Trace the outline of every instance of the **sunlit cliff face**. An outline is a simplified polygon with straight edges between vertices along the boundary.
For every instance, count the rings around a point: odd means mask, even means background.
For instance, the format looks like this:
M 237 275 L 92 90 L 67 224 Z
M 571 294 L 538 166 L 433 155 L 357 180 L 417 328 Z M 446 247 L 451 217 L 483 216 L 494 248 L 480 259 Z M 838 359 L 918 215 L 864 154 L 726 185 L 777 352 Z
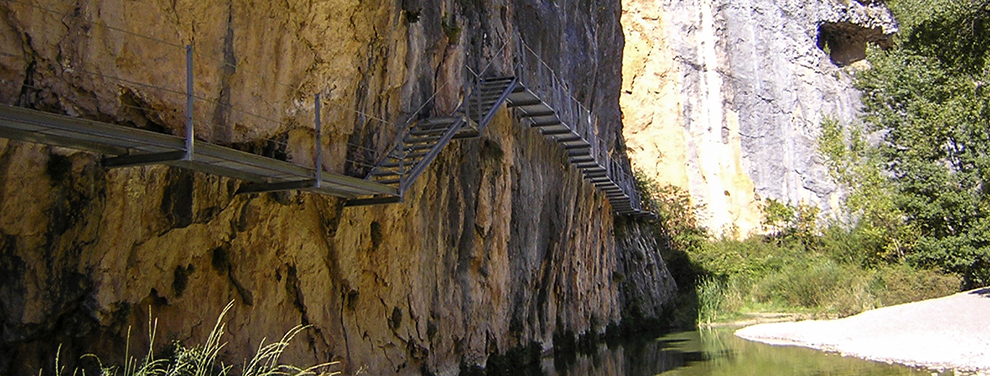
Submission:
M 127 331 L 147 333 L 150 315 L 158 319 L 157 349 L 164 350 L 173 340 L 200 344 L 223 306 L 232 300 L 225 357 L 244 358 L 265 338 L 275 338 L 297 324 L 310 324 L 282 359 L 295 365 L 340 360 L 345 371 L 378 374 L 451 373 L 463 365 L 484 365 L 489 355 L 532 344 L 546 352 L 557 338 L 600 332 L 632 310 L 645 318 L 656 318 L 672 294 L 673 284 L 653 241 L 632 222 L 619 232 L 608 200 L 567 163 L 565 151 L 501 111 L 480 138 L 458 141 L 446 148 L 399 204 L 345 209 L 340 199 L 296 192 L 235 196 L 239 181 L 162 166 L 105 169 L 97 154 L 0 138 L 0 373 L 32 374 L 49 361 L 60 343 L 64 360 L 97 351 L 108 363 L 121 358 Z M 621 151 L 618 101 L 622 42 L 618 2 L 570 3 L 532 1 L 447 3 L 423 0 L 394 4 L 282 2 L 278 3 L 183 1 L 179 2 L 0 3 L 0 101 L 7 104 L 175 134 L 183 131 L 184 96 L 127 82 L 182 87 L 184 44 L 195 49 L 196 123 L 201 140 L 301 163 L 312 160 L 311 94 L 325 90 L 325 165 L 332 171 L 346 174 L 363 153 L 385 150 L 405 117 L 433 96 L 438 114 L 458 103 L 467 64 L 479 68 L 507 44 L 510 52 L 492 65 L 509 73 L 514 38 L 521 37 L 570 83 L 574 95 L 593 110 L 600 135 Z M 134 335 L 131 346 L 146 350 L 148 338 Z
M 623 23 L 627 40 L 624 53 L 622 106 L 627 147 L 636 167 L 660 182 L 686 189 L 699 207 L 701 219 L 714 234 L 745 236 L 760 231 L 761 200 L 771 198 L 791 204 L 806 204 L 820 207 L 826 215 L 835 215 L 839 194 L 814 148 L 820 121 L 826 115 L 847 123 L 854 119 L 859 105 L 858 92 L 851 87 L 851 71 L 840 68 L 862 56 L 866 43 L 884 44 L 898 26 L 882 3 L 830 1 L 803 2 L 760 0 L 727 2 L 684 0 L 645 1 L 629 0 L 623 3 Z M 833 38 L 829 55 L 821 48 L 827 39 Z

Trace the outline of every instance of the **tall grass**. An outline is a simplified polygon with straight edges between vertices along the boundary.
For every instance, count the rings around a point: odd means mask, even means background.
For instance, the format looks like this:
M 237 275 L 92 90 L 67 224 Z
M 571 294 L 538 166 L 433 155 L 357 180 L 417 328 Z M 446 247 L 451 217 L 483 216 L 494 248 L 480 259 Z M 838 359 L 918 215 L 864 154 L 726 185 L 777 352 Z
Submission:
M 716 321 L 724 314 L 723 305 L 725 300 L 726 289 L 724 283 L 714 278 L 709 277 L 703 279 L 697 284 L 696 291 L 698 298 L 698 324 L 709 324 Z
M 122 366 L 104 365 L 96 355 L 88 354 L 82 358 L 94 358 L 99 365 L 96 374 L 100 376 L 176 376 L 220 376 L 233 375 L 236 369 L 243 376 L 306 376 L 310 375 L 329 376 L 340 375 L 341 371 L 330 371 L 340 362 L 331 362 L 319 364 L 304 368 L 280 363 L 279 359 L 293 338 L 307 328 L 307 326 L 296 326 L 287 331 L 280 340 L 266 344 L 267 338 L 262 339 L 254 356 L 240 364 L 225 364 L 217 359 L 227 343 L 222 339 L 227 327 L 224 318 L 233 305 L 231 301 L 221 312 L 214 326 L 203 344 L 191 347 L 175 342 L 169 356 L 156 359 L 153 350 L 157 329 L 157 320 L 149 320 L 149 345 L 147 353 L 141 358 L 130 356 L 130 328 L 127 333 L 124 362 Z M 54 362 L 57 376 L 64 374 L 64 367 L 60 367 L 60 360 L 57 352 Z M 72 374 L 86 374 L 85 370 L 77 370 Z

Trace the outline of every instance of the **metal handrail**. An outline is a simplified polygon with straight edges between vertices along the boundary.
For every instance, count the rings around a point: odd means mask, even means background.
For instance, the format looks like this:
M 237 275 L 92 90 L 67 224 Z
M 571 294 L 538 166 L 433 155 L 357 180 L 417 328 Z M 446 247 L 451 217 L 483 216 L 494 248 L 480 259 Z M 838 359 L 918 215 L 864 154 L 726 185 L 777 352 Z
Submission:
M 567 85 L 545 61 L 520 37 L 518 41 L 519 51 L 519 58 L 515 60 L 514 72 L 523 80 L 538 97 L 551 99 L 548 104 L 557 114 L 566 127 L 583 139 L 592 149 L 591 156 L 595 163 L 605 171 L 606 175 L 623 193 L 630 201 L 630 207 L 637 211 L 642 212 L 640 197 L 630 171 L 617 161 L 610 157 L 612 151 L 608 147 L 604 140 L 600 138 L 594 123 L 593 113 L 578 100 L 571 95 Z M 536 79 L 532 78 L 531 70 L 527 66 L 531 60 L 528 54 L 533 56 L 536 66 Z M 543 77 L 550 77 L 548 84 Z

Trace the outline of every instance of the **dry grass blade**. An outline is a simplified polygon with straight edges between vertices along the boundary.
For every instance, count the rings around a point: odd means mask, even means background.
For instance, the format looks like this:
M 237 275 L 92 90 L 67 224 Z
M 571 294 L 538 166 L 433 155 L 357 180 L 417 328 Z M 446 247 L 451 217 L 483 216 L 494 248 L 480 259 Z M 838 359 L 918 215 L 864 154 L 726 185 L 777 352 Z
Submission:
M 278 360 L 288 345 L 292 338 L 305 329 L 309 327 L 299 325 L 291 329 L 283 336 L 281 340 L 264 346 L 265 339 L 263 339 L 256 354 L 247 365 L 244 371 L 243 376 L 250 376 L 283 375 L 291 373 L 282 371 L 283 367 L 279 365 Z M 297 372 L 290 374 L 297 374 Z
M 122 376 L 224 376 L 229 374 L 233 367 L 217 361 L 221 351 L 226 345 L 222 338 L 226 329 L 225 317 L 235 303 L 231 301 L 222 311 L 203 345 L 192 347 L 188 347 L 176 342 L 170 356 L 160 359 L 154 359 L 154 342 L 157 336 L 157 320 L 153 320 L 149 311 L 149 348 L 142 360 L 130 355 L 131 331 L 129 327 L 127 333 L 123 366 L 105 366 L 96 354 L 85 354 L 82 358 L 94 358 L 98 364 L 97 371 L 99 376 L 115 376 L 121 371 Z M 286 332 L 280 340 L 269 344 L 265 343 L 267 339 L 262 339 L 254 356 L 243 364 L 241 375 L 248 376 L 264 376 L 285 375 L 299 376 L 308 375 L 331 376 L 343 374 L 339 371 L 330 371 L 329 367 L 339 365 L 339 362 L 330 362 L 303 368 L 279 363 L 279 359 L 287 348 L 292 339 L 308 327 L 299 325 Z M 55 374 L 62 375 L 65 367 L 60 363 L 61 346 L 59 346 L 54 360 Z M 85 370 L 77 369 L 73 373 L 85 376 Z M 39 370 L 39 376 L 43 375 L 43 370 Z

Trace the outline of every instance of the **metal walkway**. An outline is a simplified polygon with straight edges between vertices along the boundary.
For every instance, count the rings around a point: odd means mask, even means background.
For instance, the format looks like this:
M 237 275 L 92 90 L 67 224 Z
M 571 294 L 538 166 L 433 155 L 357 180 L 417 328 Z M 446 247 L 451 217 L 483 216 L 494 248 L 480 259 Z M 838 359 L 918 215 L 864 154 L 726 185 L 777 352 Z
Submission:
M 248 193 L 276 188 L 306 190 L 346 198 L 355 198 L 362 195 L 380 194 L 398 196 L 396 188 L 378 183 L 348 176 L 324 172 L 318 181 L 315 169 L 304 168 L 291 163 L 212 144 L 197 142 L 191 153 L 187 153 L 186 140 L 175 136 L 111 124 L 43 112 L 0 104 L 0 137 L 24 141 L 65 147 L 113 156 L 104 159 L 103 164 L 108 167 L 120 167 L 153 164 L 164 164 L 242 180 L 254 183 L 242 185 L 239 193 Z
M 541 58 L 520 40 L 516 56 L 505 55 L 514 62 L 514 75 L 484 77 L 490 65 L 477 74 L 472 70 L 467 82 L 469 90 L 451 114 L 439 114 L 406 124 L 388 150 L 363 179 L 324 171 L 322 160 L 320 95 L 314 96 L 315 135 L 313 168 L 195 140 L 193 121 L 194 91 L 192 46 L 186 46 L 186 89 L 186 111 L 185 138 L 123 126 L 0 104 L 0 137 L 72 148 L 103 154 L 103 166 L 112 167 L 163 164 L 246 181 L 237 193 L 252 193 L 287 190 L 304 190 L 345 198 L 347 207 L 401 202 L 405 193 L 452 140 L 479 137 L 503 105 L 509 107 L 522 124 L 527 125 L 561 146 L 572 165 L 581 170 L 585 178 L 605 194 L 617 214 L 651 218 L 656 216 L 643 209 L 632 176 L 610 155 L 613 151 L 599 136 L 595 117 L 581 102 L 572 97 L 566 85 Z
M 508 98 L 508 107 L 516 109 L 518 118 L 529 123 L 530 127 L 538 129 L 541 134 L 559 144 L 565 150 L 572 165 L 581 170 L 586 180 L 590 181 L 597 188 L 605 193 L 613 208 L 618 214 L 645 218 L 654 218 L 655 214 L 642 209 L 633 178 L 624 172 L 619 164 L 610 158 L 605 147 L 587 138 L 576 124 L 567 122 L 567 118 L 520 83 Z M 586 119 L 578 119 L 577 123 Z
M 558 111 L 531 90 L 517 77 L 495 77 L 480 80 L 478 86 L 451 116 L 428 119 L 416 123 L 406 131 L 400 141 L 384 161 L 374 168 L 368 176 L 368 180 L 395 187 L 400 193 L 400 197 L 385 195 L 348 201 L 348 206 L 367 205 L 396 202 L 428 165 L 451 140 L 476 136 L 486 127 L 503 103 L 515 110 L 516 117 L 548 138 L 558 143 L 567 153 L 570 163 L 582 171 L 584 177 L 605 194 L 617 214 L 653 219 L 655 215 L 641 208 L 634 181 L 623 171 L 618 163 L 610 158 L 605 147 L 599 143 L 589 139 L 590 113 L 575 104 L 569 111 Z M 558 101 L 567 102 L 561 95 L 557 95 Z
M 387 156 L 369 174 L 367 180 L 397 188 L 398 196 L 378 195 L 348 201 L 347 206 L 381 204 L 401 201 L 404 193 L 446 145 L 455 138 L 478 137 L 504 103 L 512 110 L 521 123 L 537 130 L 547 138 L 558 143 L 567 154 L 570 163 L 581 171 L 586 179 L 605 194 L 616 214 L 646 218 L 656 218 L 655 214 L 643 208 L 632 174 L 613 158 L 610 150 L 598 134 L 591 111 L 571 95 L 566 85 L 550 67 L 528 46 L 519 39 L 513 68 L 515 75 L 482 78 L 488 67 L 475 76 L 476 81 L 472 90 L 451 115 L 422 120 L 414 124 L 402 133 Z

